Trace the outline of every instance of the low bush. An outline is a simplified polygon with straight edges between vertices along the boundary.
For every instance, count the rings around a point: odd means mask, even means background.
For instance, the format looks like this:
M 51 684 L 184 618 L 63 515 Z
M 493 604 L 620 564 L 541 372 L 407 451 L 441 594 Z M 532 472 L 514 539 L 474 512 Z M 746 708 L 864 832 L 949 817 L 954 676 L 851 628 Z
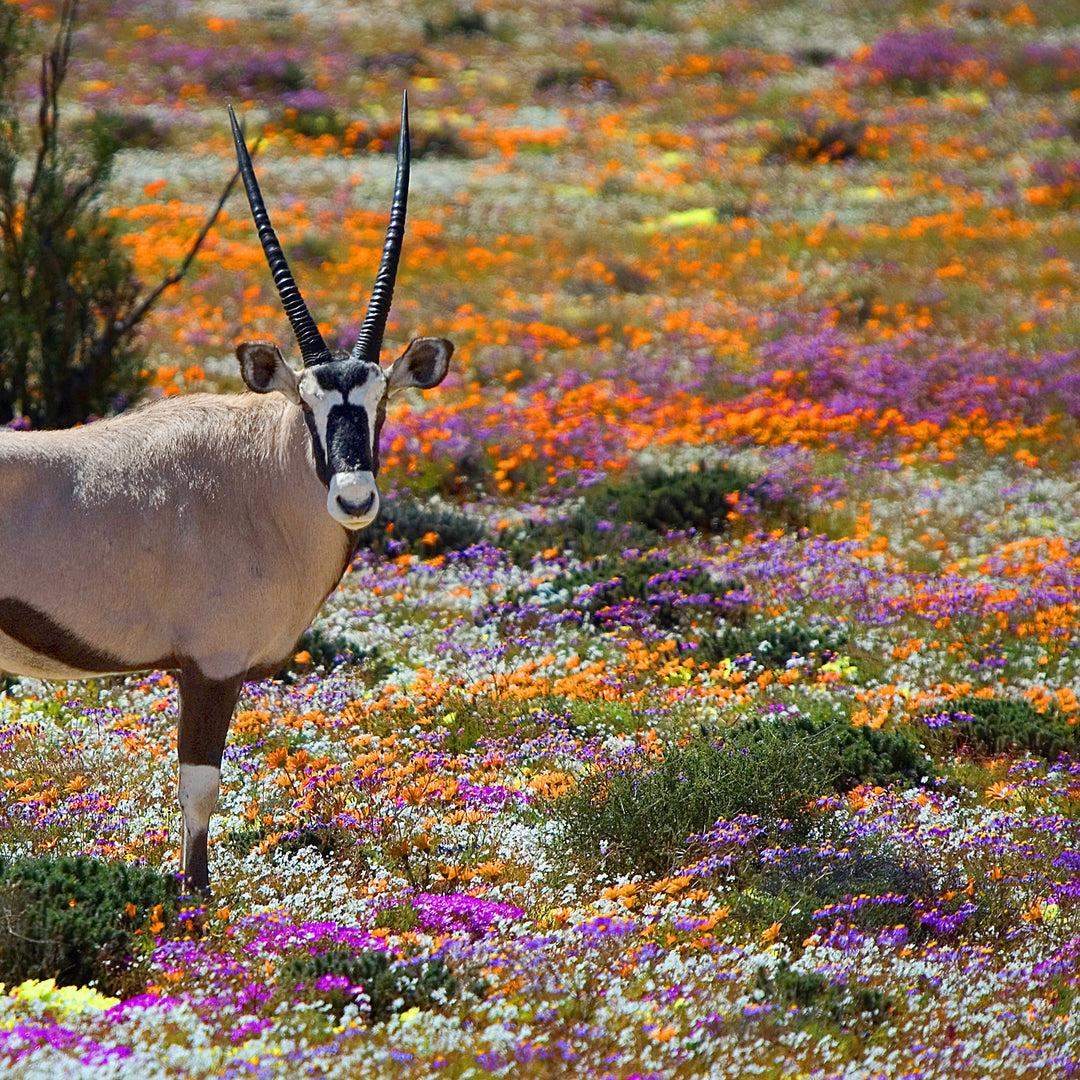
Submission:
M 757 623 L 752 626 L 744 626 L 732 621 L 726 621 L 718 625 L 715 630 L 701 634 L 695 655 L 710 664 L 749 656 L 769 669 L 783 669 L 793 657 L 828 659 L 841 650 L 847 641 L 848 633 L 842 624 L 821 620 L 812 620 L 805 624 L 791 620 L 775 620 L 765 624 Z
M 6 859 L 0 856 L 0 983 L 11 985 L 30 979 L 54 978 L 58 985 L 95 985 L 106 994 L 122 992 L 132 980 L 140 935 L 152 944 L 148 931 L 156 924 L 173 927 L 179 910 L 179 886 L 176 878 L 147 867 L 105 862 L 87 857 Z
M 324 103 L 295 106 L 284 108 L 275 119 L 278 126 L 285 130 L 310 138 L 317 138 L 328 135 L 341 140 L 348 127 L 348 121 L 343 119 L 332 106 Z
M 40 60 L 40 107 L 33 110 L 37 123 L 32 137 L 27 136 L 24 71 L 34 39 L 33 20 L 16 5 L 0 5 L 0 425 L 16 421 L 22 426 L 65 428 L 124 408 L 142 393 L 147 377 L 142 364 L 141 324 L 167 287 L 182 279 L 221 208 L 232 183 L 179 267 L 169 272 L 155 288 L 147 289 L 138 277 L 105 202 L 124 131 L 97 120 L 61 137 L 61 91 L 68 73 L 79 10 L 78 0 L 67 0 L 58 7 L 58 26 L 51 47 Z M 141 127 L 144 137 L 157 137 Z
M 797 131 L 782 136 L 775 141 L 766 153 L 763 160 L 767 163 L 782 164 L 793 162 L 804 164 L 820 164 L 842 161 L 855 157 L 867 157 L 867 148 L 865 143 L 866 125 L 860 121 L 841 121 L 829 122 L 821 118 L 807 118 Z
M 789 838 L 805 835 L 816 816 L 810 805 L 831 784 L 835 771 L 826 742 L 817 733 L 775 734 L 764 728 L 754 731 L 734 731 L 719 741 L 697 735 L 682 745 L 665 745 L 661 761 L 640 750 L 625 752 L 579 780 L 573 792 L 545 803 L 558 828 L 553 836 L 561 858 L 569 850 L 583 865 L 596 865 L 608 875 L 633 874 L 656 877 L 670 873 L 690 859 L 700 846 L 700 838 L 718 819 L 755 814 L 774 839 L 782 833 Z
M 426 42 L 432 43 L 453 35 L 481 35 L 488 36 L 493 34 L 493 29 L 485 12 L 478 9 L 457 8 L 447 13 L 439 22 L 425 18 L 423 25 L 424 38 Z
M 457 994 L 457 980 L 443 961 L 437 958 L 421 958 L 397 962 L 390 953 L 374 950 L 350 951 L 334 950 L 287 962 L 281 969 L 279 986 L 295 986 L 304 1000 L 325 1002 L 339 1021 L 347 1005 L 354 1004 L 368 1022 L 374 1024 L 411 1009 L 429 1010 L 447 1002 Z
M 738 581 L 717 579 L 693 564 L 680 564 L 666 556 L 640 555 L 626 557 L 609 555 L 596 558 L 584 566 L 565 571 L 549 582 L 521 591 L 514 598 L 517 603 L 541 596 L 566 597 L 546 606 L 553 610 L 572 609 L 582 611 L 597 625 L 607 629 L 618 624 L 635 625 L 644 621 L 668 631 L 674 631 L 691 621 L 716 614 L 735 616 L 742 604 L 727 599 L 728 595 L 742 587 Z
M 766 967 L 758 968 L 755 978 L 755 995 L 788 1009 L 795 1008 L 797 1012 L 793 1019 L 797 1026 L 823 1021 L 846 1031 L 854 1031 L 866 1038 L 881 1025 L 897 1004 L 879 989 L 839 977 L 831 977 L 819 972 L 802 972 L 792 970 L 786 961 L 782 961 L 771 973 Z
M 758 740 L 768 745 L 775 740 L 814 741 L 832 764 L 831 789 L 846 792 L 862 784 L 885 787 L 895 783 L 917 785 L 938 776 L 934 763 L 923 753 L 917 739 L 906 731 L 890 731 L 829 720 L 818 720 L 800 713 L 782 713 L 746 720 L 741 726 L 742 736 L 752 744 Z
M 483 541 L 486 535 L 483 525 L 476 520 L 438 501 L 417 502 L 408 497 L 399 501 L 391 499 L 385 500 L 377 520 L 357 533 L 356 549 L 382 549 L 390 539 L 404 545 L 407 550 L 428 558 L 450 551 L 464 550 Z
M 276 677 L 287 681 L 317 670 L 328 671 L 345 664 L 365 668 L 369 682 L 375 684 L 385 678 L 392 666 L 377 648 L 365 648 L 359 645 L 356 635 L 347 630 L 334 627 L 310 627 L 299 639 L 292 658 L 279 670 Z
M 792 849 L 779 855 L 754 878 L 753 887 L 742 892 L 732 905 L 733 913 L 749 922 L 781 921 L 785 938 L 797 946 L 815 931 L 827 931 L 838 921 L 871 935 L 903 925 L 907 942 L 926 941 L 939 933 L 919 917 L 926 906 L 936 903 L 943 885 L 927 868 L 885 852 L 863 849 L 848 836 L 835 852 L 813 848 Z
M 924 714 L 921 718 L 928 728 L 927 739 L 939 746 L 942 753 L 951 753 L 962 746 L 978 754 L 994 755 L 1010 752 L 1035 754 L 1047 760 L 1053 760 L 1063 753 L 1075 757 L 1080 751 L 1080 725 L 1070 724 L 1064 715 L 1057 710 L 1041 714 L 1027 701 L 969 696 L 952 701 L 946 710 Z
M 622 96 L 622 90 L 617 78 L 601 65 L 594 61 L 583 66 L 551 67 L 542 70 L 537 77 L 534 85 L 537 93 L 552 91 L 559 91 L 593 100 L 601 98 L 612 99 Z
M 801 524 L 804 516 L 795 501 L 783 493 L 769 477 L 751 477 L 724 464 L 677 472 L 653 470 L 616 482 L 603 483 L 585 490 L 579 501 L 559 519 L 506 530 L 499 543 L 523 567 L 546 548 L 571 548 L 582 558 L 617 554 L 628 548 L 646 549 L 656 546 L 667 534 L 680 532 L 721 533 L 728 527 L 728 516 L 734 505 L 753 508 L 784 524 Z
M 160 151 L 169 147 L 171 131 L 168 125 L 144 113 L 106 110 L 95 113 L 90 121 L 75 128 L 95 141 L 113 140 L 123 149 L 140 149 Z

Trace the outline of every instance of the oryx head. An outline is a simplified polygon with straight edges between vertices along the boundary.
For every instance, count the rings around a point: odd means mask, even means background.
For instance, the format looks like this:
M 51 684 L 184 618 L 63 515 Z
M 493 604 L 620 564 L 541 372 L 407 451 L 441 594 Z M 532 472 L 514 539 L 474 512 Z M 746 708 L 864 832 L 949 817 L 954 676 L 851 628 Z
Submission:
M 378 444 L 388 396 L 407 387 L 429 388 L 439 384 L 446 375 L 453 344 L 442 338 L 416 338 L 386 371 L 379 365 L 379 354 L 392 297 L 404 232 L 410 163 L 407 100 L 403 97 L 395 189 L 380 267 L 358 339 L 351 353 L 331 353 L 299 292 L 269 218 L 235 113 L 229 109 L 239 166 L 258 233 L 280 297 L 299 344 L 305 366 L 298 373 L 287 365 L 273 342 L 244 342 L 236 348 L 244 381 L 254 392 L 280 391 L 302 408 L 311 434 L 317 474 L 328 489 L 327 506 L 329 513 L 346 528 L 356 530 L 372 522 L 379 510 L 379 496 L 376 481 L 379 465 Z

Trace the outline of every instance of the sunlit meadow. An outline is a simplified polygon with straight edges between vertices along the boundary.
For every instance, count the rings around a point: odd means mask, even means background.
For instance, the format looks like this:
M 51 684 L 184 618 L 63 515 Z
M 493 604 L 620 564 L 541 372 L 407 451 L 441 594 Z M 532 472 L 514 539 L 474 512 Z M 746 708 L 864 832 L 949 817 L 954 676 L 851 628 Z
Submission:
M 329 343 L 353 344 L 380 254 L 401 89 L 411 96 L 414 154 L 410 220 L 384 359 L 416 334 L 447 335 L 458 346 L 447 382 L 392 407 L 382 440 L 387 509 L 280 678 L 246 686 L 231 731 L 209 852 L 215 899 L 173 921 L 148 913 L 120 993 L 27 980 L 0 995 L 0 1067 L 6 1076 L 229 1077 L 1062 1077 L 1080 1075 L 1080 594 L 1080 12 L 1074 2 L 543 0 L 367 3 L 100 0 L 86 5 L 70 87 L 70 124 L 111 113 L 132 142 L 113 184 L 112 211 L 142 277 L 153 282 L 179 262 L 233 168 L 225 105 L 246 116 L 264 192 L 295 273 Z M 178 871 L 174 681 L 158 674 L 62 686 L 12 680 L 0 697 L 0 845 L 7 856 L 83 855 Z M 165 294 L 145 333 L 152 396 L 239 389 L 234 344 L 253 337 L 292 344 L 242 197 L 233 198 L 186 281 Z M 52 8 L 23 2 L 47 33 Z

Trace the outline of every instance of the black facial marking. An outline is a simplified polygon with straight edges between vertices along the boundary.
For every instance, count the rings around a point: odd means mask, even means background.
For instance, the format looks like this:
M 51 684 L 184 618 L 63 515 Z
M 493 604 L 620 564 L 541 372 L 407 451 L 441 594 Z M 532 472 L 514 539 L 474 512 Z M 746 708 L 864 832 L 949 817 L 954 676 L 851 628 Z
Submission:
M 362 407 L 345 404 L 331 410 L 327 419 L 326 449 L 332 472 L 354 472 L 359 471 L 374 472 L 372 460 L 368 412 Z
M 341 404 L 330 409 L 326 418 L 325 443 L 321 442 L 314 414 L 308 406 L 304 407 L 306 421 L 312 438 L 317 475 L 326 486 L 337 472 L 370 472 L 376 476 L 379 468 L 377 438 L 385 415 L 385 401 L 380 401 L 376 417 L 370 417 L 364 406 L 349 404 L 349 393 L 365 387 L 373 378 L 382 377 L 377 365 L 345 357 L 330 363 L 315 365 L 307 369 L 322 390 L 335 392 L 341 396 Z M 372 442 L 371 429 L 374 422 L 376 443 Z
M 332 476 L 315 422 L 313 414 L 309 408 L 304 407 L 303 412 L 310 434 L 315 461 L 316 472 L 319 479 L 324 485 L 328 487 Z
M 91 645 L 41 611 L 15 598 L 0 599 L 0 631 L 30 650 L 78 671 L 98 673 L 110 673 L 143 669 L 152 665 L 126 661 Z
M 372 443 L 373 451 L 373 474 L 377 477 L 380 467 L 380 445 L 381 433 L 386 417 L 387 405 L 385 396 L 380 402 L 377 411 L 374 436 Z

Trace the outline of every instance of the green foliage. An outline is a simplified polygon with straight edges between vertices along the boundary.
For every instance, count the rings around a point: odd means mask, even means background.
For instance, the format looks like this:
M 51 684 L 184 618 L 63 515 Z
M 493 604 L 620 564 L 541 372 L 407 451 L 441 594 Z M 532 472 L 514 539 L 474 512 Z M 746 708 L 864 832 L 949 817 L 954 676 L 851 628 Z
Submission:
M 125 990 L 141 932 L 146 930 L 156 911 L 164 925 L 172 925 L 177 917 L 179 888 L 176 878 L 149 868 L 122 863 L 107 863 L 87 857 L 7 860 L 0 855 L 0 983 L 11 985 L 30 979 L 55 978 L 58 985 L 97 985 L 105 994 Z
M 374 950 L 363 950 L 358 953 L 341 950 L 334 951 L 290 961 L 282 967 L 279 983 L 283 986 L 296 985 L 307 1000 L 322 1000 L 329 1005 L 336 1019 L 340 1019 L 347 1005 L 353 1004 L 365 1011 L 369 1023 L 379 1023 L 398 1013 L 414 1008 L 429 1010 L 452 999 L 457 991 L 457 980 L 441 959 L 433 958 L 394 962 L 392 954 Z
M 783 668 L 792 657 L 798 656 L 807 658 L 839 652 L 847 642 L 847 631 L 841 624 L 823 621 L 812 621 L 808 624 L 779 619 L 766 624 L 758 623 L 751 627 L 741 626 L 728 622 L 719 624 L 714 631 L 705 633 L 700 638 L 696 654 L 702 660 L 713 663 L 750 655 L 764 666 L 774 669 Z
M 792 524 L 802 520 L 800 509 L 767 478 L 754 478 L 724 464 L 680 472 L 650 471 L 615 482 L 608 482 L 586 489 L 578 502 L 559 521 L 530 523 L 527 528 L 508 529 L 499 542 L 522 566 L 546 548 L 571 548 L 582 558 L 618 553 L 627 548 L 649 549 L 673 532 L 723 533 L 734 504 L 750 505 L 774 519 Z
M 379 914 L 376 920 L 376 926 L 389 929 L 398 934 L 415 930 L 420 926 L 420 918 L 413 904 L 407 900 L 383 909 Z
M 365 648 L 359 645 L 357 636 L 346 629 L 329 626 L 314 626 L 307 629 L 298 641 L 292 657 L 278 672 L 276 677 L 287 680 L 293 679 L 298 675 L 318 670 L 329 671 L 344 664 L 362 668 L 372 686 L 383 680 L 393 667 L 377 647 Z M 306 654 L 307 660 L 296 659 Z
M 585 612 L 597 624 L 606 625 L 615 606 L 627 601 L 639 601 L 648 607 L 651 621 L 663 629 L 673 630 L 688 619 L 701 617 L 702 609 L 712 612 L 714 603 L 740 587 L 740 583 L 732 580 L 717 580 L 700 568 L 690 565 L 681 565 L 667 556 L 650 555 L 598 556 L 584 566 L 565 571 L 549 582 L 523 591 L 516 596 L 517 602 L 539 594 L 567 593 L 567 600 L 552 609 L 571 608 Z M 700 598 L 694 603 L 688 602 L 691 597 Z
M 1080 752 L 1080 725 L 1069 723 L 1059 711 L 1040 713 L 1027 701 L 969 696 L 952 701 L 945 712 L 926 714 L 921 718 L 928 726 L 927 739 L 939 745 L 942 753 L 949 753 L 962 746 L 980 754 L 995 755 L 1007 752 L 1020 752 L 1034 754 L 1051 761 L 1063 753 L 1075 756 Z
M 906 731 L 889 731 L 829 720 L 818 720 L 802 714 L 780 713 L 763 718 L 755 717 L 743 722 L 742 731 L 749 740 L 815 740 L 833 766 L 832 788 L 843 793 L 864 783 L 884 787 L 893 783 L 918 784 L 938 775 L 932 760 L 924 755 L 917 739 Z
M 782 831 L 789 840 L 806 834 L 815 816 L 809 806 L 829 785 L 835 773 L 826 742 L 815 734 L 776 734 L 764 728 L 753 732 L 735 730 L 720 742 L 697 735 L 682 745 L 666 745 L 661 762 L 638 750 L 625 753 L 580 779 L 574 791 L 546 805 L 559 827 L 553 839 L 562 858 L 568 850 L 583 864 L 597 864 L 609 875 L 638 873 L 655 877 L 670 873 L 689 859 L 700 844 L 697 838 L 721 818 L 756 814 L 774 840 Z
M 438 22 L 425 18 L 423 25 L 425 41 L 431 43 L 452 35 L 491 35 L 493 31 L 486 14 L 479 9 L 457 8 L 445 16 Z
M 123 133 L 102 120 L 83 125 L 81 131 L 60 133 L 60 91 L 67 74 L 79 0 L 69 0 L 60 6 L 58 29 L 50 50 L 42 57 L 35 139 L 27 138 L 21 114 L 21 79 L 32 40 L 18 5 L 0 5 L 0 425 L 19 418 L 36 427 L 66 427 L 125 407 L 143 389 L 142 355 L 138 340 L 140 324 L 164 289 L 180 279 L 206 235 L 199 236 L 182 268 L 169 274 L 155 289 L 145 293 L 103 202 Z
M 618 80 L 612 74 L 599 64 L 594 62 L 584 66 L 576 65 L 565 67 L 549 67 L 541 71 L 535 80 L 535 88 L 538 93 L 554 90 L 573 92 L 594 98 L 599 97 L 611 98 L 620 96 L 622 92 Z
M 752 887 L 743 890 L 731 905 L 734 916 L 752 924 L 782 922 L 785 937 L 794 944 L 802 943 L 814 930 L 829 929 L 837 918 L 868 934 L 903 924 L 907 927 L 907 942 L 925 941 L 937 935 L 936 929 L 920 921 L 918 902 L 933 906 L 941 890 L 941 883 L 928 868 L 898 857 L 895 853 L 862 849 L 858 842 L 847 836 L 835 852 L 808 847 L 790 850 L 755 876 Z M 832 904 L 843 908 L 841 914 L 821 914 Z
M 420 502 L 406 496 L 400 500 L 389 499 L 384 502 L 377 520 L 357 533 L 356 549 L 383 548 L 388 540 L 404 543 L 411 552 L 430 558 L 445 552 L 463 550 L 483 541 L 486 535 L 483 527 L 477 520 L 436 501 Z
M 80 145 L 59 137 L 58 94 L 66 73 L 74 24 L 74 4 L 64 7 L 56 41 L 42 64 L 42 99 L 38 115 L 37 147 L 28 148 L 18 111 L 18 80 L 28 42 L 17 7 L 6 5 L 0 15 L 0 128 L 0 394 L 0 423 L 22 416 L 36 426 L 67 426 L 120 407 L 141 390 L 141 360 L 134 342 L 135 326 L 126 322 L 138 302 L 139 282 L 100 203 L 119 147 L 115 140 L 92 128 Z M 33 164 L 25 186 L 16 176 L 25 157 Z
M 880 989 L 855 982 L 837 981 L 818 972 L 793 971 L 786 961 L 782 961 L 772 973 L 765 967 L 758 968 L 755 978 L 755 996 L 782 1006 L 785 1010 L 793 1008 L 799 1010 L 794 1022 L 800 1027 L 819 1020 L 846 1030 L 856 1030 L 866 1036 L 883 1023 L 896 1006 L 895 1002 Z
M 821 118 L 805 118 L 800 128 L 796 132 L 779 137 L 766 152 L 763 160 L 767 163 L 785 164 L 791 162 L 810 164 L 843 161 L 853 157 L 865 157 L 867 148 L 865 143 L 866 125 L 860 121 L 839 120 L 831 123 Z
M 168 147 L 170 139 L 169 128 L 145 113 L 132 113 L 113 110 L 105 110 L 95 113 L 88 123 L 79 125 L 76 130 L 79 134 L 92 140 L 103 141 L 111 140 L 119 149 L 134 148 L 159 151 Z
M 321 105 L 304 108 L 290 108 L 282 111 L 277 121 L 280 127 L 310 138 L 330 135 L 340 139 L 348 128 L 348 121 L 343 120 L 332 106 Z

